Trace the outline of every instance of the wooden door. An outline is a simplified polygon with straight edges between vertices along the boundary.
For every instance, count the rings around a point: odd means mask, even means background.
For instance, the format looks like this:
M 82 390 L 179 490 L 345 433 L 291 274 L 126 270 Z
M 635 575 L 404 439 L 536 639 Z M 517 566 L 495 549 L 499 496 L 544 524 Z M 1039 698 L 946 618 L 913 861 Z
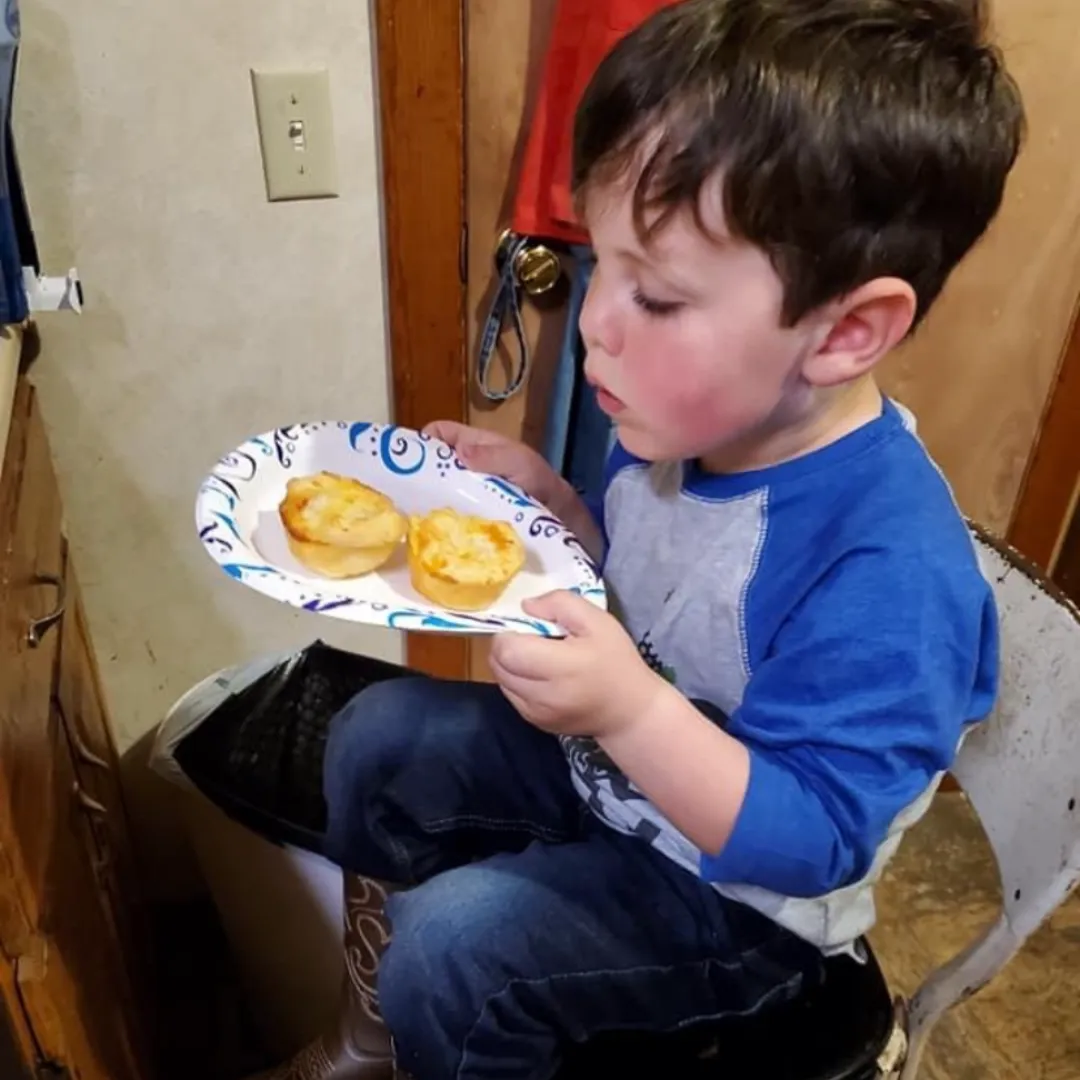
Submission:
M 1029 462 L 1027 473 L 1010 528 L 1009 539 L 1024 555 L 1051 573 L 1065 572 L 1072 581 L 1078 575 L 1069 569 L 1076 559 L 1077 511 L 1080 501 L 1080 439 L 1077 434 L 1080 417 L 1080 317 L 1074 320 L 1073 332 L 1048 403 L 1038 441 Z
M 417 429 L 438 418 L 466 420 L 465 317 L 465 184 L 463 22 L 465 13 L 460 0 L 375 0 L 373 8 L 381 145 L 388 326 L 392 371 L 393 417 L 396 422 Z M 469 644 L 463 637 L 415 634 L 408 635 L 407 662 L 419 670 L 448 677 L 462 676 L 469 668 Z
M 1054 572 L 1055 581 L 1074 602 L 1080 605 L 1080 513 L 1075 513 L 1065 534 L 1058 563 Z
M 65 566 L 66 610 L 61 626 L 60 652 L 54 689 L 54 708 L 63 725 L 75 776 L 72 791 L 81 819 L 106 933 L 105 942 L 113 955 L 111 986 L 124 1045 L 129 1057 L 144 1073 L 151 1055 L 147 1019 L 151 1011 L 152 973 L 148 946 L 151 936 L 145 917 L 140 875 L 135 865 L 126 806 L 121 784 L 119 761 L 105 709 L 102 689 L 74 567 L 69 558 Z
M 565 311 L 527 309 L 535 351 L 533 376 L 521 397 L 493 409 L 469 393 L 473 344 L 491 281 L 491 259 L 498 231 L 507 224 L 523 139 L 556 0 L 463 0 L 461 5 L 428 6 L 424 0 L 379 0 L 383 152 L 387 182 L 387 247 L 391 260 L 389 292 L 397 417 L 411 423 L 459 413 L 484 426 L 535 439 Z M 1000 534 L 1008 530 L 1053 393 L 1080 294 L 1080 113 L 1072 104 L 1080 98 L 1080 8 L 1071 0 L 995 0 L 998 35 L 1024 93 L 1030 120 L 1030 138 L 1008 190 L 1004 212 L 983 244 L 964 262 L 926 325 L 883 369 L 884 386 L 917 412 L 923 437 L 951 480 L 964 511 Z M 443 673 L 483 675 L 482 647 L 471 664 L 464 643 L 434 638 L 410 645 L 409 662 Z M 404 173 L 428 140 L 432 147 L 422 179 Z M 447 272 L 467 227 L 468 240 L 461 263 L 464 282 Z M 436 223 L 442 250 L 427 242 Z
M 62 624 L 54 704 L 64 722 L 87 815 L 87 820 L 97 848 L 103 887 L 131 975 L 132 989 L 147 982 L 144 960 L 146 932 L 142 920 L 140 877 L 133 862 L 134 848 L 129 835 L 127 810 L 121 785 L 119 761 L 104 708 L 104 698 L 74 567 L 69 558 L 65 570 L 67 608 Z
M 68 1069 L 83 1080 L 140 1080 L 143 1076 L 130 1032 L 131 1001 L 120 965 L 121 949 L 115 923 L 107 906 L 102 856 L 89 827 L 64 724 L 57 710 L 52 712 L 45 739 L 51 770 L 42 798 L 41 814 L 48 834 L 45 886 L 46 903 L 31 948 L 17 958 L 16 969 L 20 996 L 42 1060 Z
M 64 569 L 60 501 L 45 433 L 28 386 L 24 382 L 17 391 L 0 494 L 0 521 L 8 541 L 0 567 L 0 844 L 12 865 L 14 893 L 31 927 L 40 925 L 47 904 L 51 822 L 44 810 L 51 791 L 52 769 L 50 744 L 43 736 L 51 724 L 51 697 L 60 636 L 54 627 L 35 648 L 28 642 L 28 627 L 58 604 Z
M 22 380 L 17 391 L 0 489 L 0 528 L 6 540 L 0 555 L 0 953 L 14 975 L 10 986 L 1 987 L 7 1008 L 17 999 L 23 1030 L 39 1065 L 66 1069 L 83 1080 L 139 1080 L 147 1075 L 135 1046 L 136 1010 L 122 961 L 122 935 L 109 900 L 107 852 L 90 822 L 109 813 L 83 786 L 57 692 L 66 587 L 60 501 L 43 424 L 29 385 Z M 72 674 L 65 681 L 64 696 L 77 703 L 86 695 L 70 689 L 82 671 L 68 649 Z M 58 618 L 33 637 L 30 628 L 51 610 Z
M 1047 571 L 1069 598 L 1080 606 L 1080 438 L 1077 433 L 1080 420 L 1080 321 L 1079 317 L 1074 324 L 1072 339 L 1065 355 L 1028 471 L 1010 531 L 1010 540 L 1019 550 Z
M 40 1054 L 27 1020 L 18 987 L 15 961 L 0 950 L 0 1076 L 7 1080 L 32 1080 L 37 1074 Z

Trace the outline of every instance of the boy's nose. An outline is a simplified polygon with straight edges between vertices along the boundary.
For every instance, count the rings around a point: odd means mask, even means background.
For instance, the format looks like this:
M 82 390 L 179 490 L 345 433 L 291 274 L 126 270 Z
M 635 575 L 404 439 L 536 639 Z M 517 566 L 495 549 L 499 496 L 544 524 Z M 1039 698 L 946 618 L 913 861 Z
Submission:
M 579 329 L 587 352 L 599 352 L 615 357 L 622 351 L 622 332 L 617 307 L 609 293 L 604 289 L 598 273 L 594 271 L 579 317 Z

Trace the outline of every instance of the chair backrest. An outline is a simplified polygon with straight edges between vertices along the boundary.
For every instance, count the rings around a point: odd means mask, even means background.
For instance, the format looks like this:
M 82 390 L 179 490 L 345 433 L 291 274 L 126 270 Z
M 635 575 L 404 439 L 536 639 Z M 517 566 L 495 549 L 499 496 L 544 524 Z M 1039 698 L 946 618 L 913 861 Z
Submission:
M 994 585 L 1001 626 L 1001 672 L 999 696 L 993 719 L 969 735 L 953 770 L 978 815 L 998 862 L 1004 893 L 1004 911 L 1015 934 L 1025 939 L 1057 908 L 1080 878 L 1080 610 L 1016 553 L 980 531 L 975 534 L 983 569 Z
M 925 1036 L 941 1013 L 985 985 L 1080 882 L 1080 610 L 1018 554 L 980 528 L 972 526 L 981 564 L 996 593 L 1001 629 L 1001 675 L 999 696 L 993 717 L 969 734 L 953 770 L 978 816 L 997 860 L 1003 887 L 1003 909 L 998 923 L 979 941 L 929 978 L 911 1002 L 909 1031 L 913 1047 L 904 1077 L 914 1077 Z

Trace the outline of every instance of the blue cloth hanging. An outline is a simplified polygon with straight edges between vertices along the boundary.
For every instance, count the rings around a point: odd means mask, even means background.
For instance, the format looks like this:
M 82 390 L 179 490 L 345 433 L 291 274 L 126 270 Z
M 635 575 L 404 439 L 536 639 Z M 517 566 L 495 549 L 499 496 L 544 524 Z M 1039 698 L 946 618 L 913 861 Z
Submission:
M 583 357 L 578 324 L 593 265 L 589 248 L 574 246 L 568 252 L 572 263 L 566 321 L 562 345 L 553 376 L 542 449 L 547 462 L 563 476 L 569 461 L 569 446 L 575 399 Z
M 530 368 L 530 351 L 521 309 L 521 288 L 516 278 L 514 267 L 516 256 L 529 245 L 529 237 L 520 236 L 512 239 L 502 259 L 497 284 L 480 337 L 477 355 L 476 377 L 479 389 L 487 400 L 497 403 L 503 402 L 516 395 L 524 385 Z M 508 318 L 512 324 L 518 356 L 505 388 L 501 390 L 493 388 L 490 382 L 490 366 Z
M 18 0 L 5 0 L 3 21 L 0 25 L 0 118 L 3 128 L 0 144 L 0 323 L 18 323 L 29 315 L 28 301 L 23 280 L 23 266 L 29 267 L 39 273 L 40 267 L 18 169 L 11 122 L 20 32 Z
M 574 262 L 563 343 L 554 374 L 542 452 L 549 464 L 570 481 L 587 502 L 597 500 L 602 490 L 605 464 L 614 440 L 614 428 L 596 403 L 595 396 L 584 380 L 583 371 L 585 352 L 579 329 L 579 320 L 595 262 L 591 249 L 584 246 L 574 246 L 569 250 Z

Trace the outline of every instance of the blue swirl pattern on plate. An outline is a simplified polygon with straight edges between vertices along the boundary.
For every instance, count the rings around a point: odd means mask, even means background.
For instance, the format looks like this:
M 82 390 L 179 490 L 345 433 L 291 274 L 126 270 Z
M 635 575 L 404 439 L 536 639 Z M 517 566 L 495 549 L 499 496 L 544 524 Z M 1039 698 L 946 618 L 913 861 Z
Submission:
M 560 569 L 544 576 L 545 587 L 571 590 L 604 609 L 607 595 L 594 563 L 575 536 L 542 506 L 504 478 L 469 473 L 450 447 L 430 437 L 400 426 L 361 422 L 324 421 L 286 426 L 251 438 L 235 450 L 221 457 L 200 487 L 196 503 L 196 532 L 206 551 L 229 577 L 280 601 L 314 613 L 401 630 L 480 634 L 510 631 L 560 637 L 561 629 L 518 611 L 463 613 L 427 606 L 423 598 L 402 596 L 383 587 L 383 597 L 364 595 L 368 585 L 316 579 L 271 564 L 257 549 L 253 536 L 259 519 L 277 506 L 289 477 L 326 469 L 347 473 L 390 493 L 413 485 L 447 493 L 446 504 L 453 504 L 453 492 L 459 493 L 459 509 L 511 520 L 529 549 Z M 462 490 L 469 505 L 462 505 Z

